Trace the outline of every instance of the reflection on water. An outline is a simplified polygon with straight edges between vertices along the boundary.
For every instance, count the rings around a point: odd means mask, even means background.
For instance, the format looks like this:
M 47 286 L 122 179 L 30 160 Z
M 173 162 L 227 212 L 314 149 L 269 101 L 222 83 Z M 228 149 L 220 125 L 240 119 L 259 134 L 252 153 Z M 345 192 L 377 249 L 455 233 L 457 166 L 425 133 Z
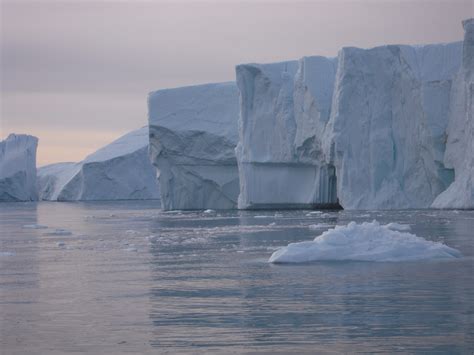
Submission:
M 468 353 L 474 349 L 474 211 L 370 211 L 358 212 L 338 211 L 311 215 L 306 211 L 220 212 L 205 214 L 197 212 L 164 213 L 152 202 L 110 202 L 106 203 L 76 203 L 0 204 L 0 254 L 0 276 L 0 348 L 8 354 L 70 352 L 109 353 L 134 352 L 138 353 L 253 352 L 403 352 L 452 352 Z M 271 265 L 266 262 L 274 250 L 289 243 L 312 239 L 331 225 L 374 220 L 382 223 L 395 222 L 411 224 L 414 233 L 427 239 L 441 241 L 461 251 L 465 257 L 459 260 L 403 263 L 327 262 L 297 265 Z M 25 224 L 46 224 L 48 229 L 24 229 Z M 315 224 L 322 224 L 319 231 L 307 227 Z M 71 233 L 53 233 L 58 228 Z

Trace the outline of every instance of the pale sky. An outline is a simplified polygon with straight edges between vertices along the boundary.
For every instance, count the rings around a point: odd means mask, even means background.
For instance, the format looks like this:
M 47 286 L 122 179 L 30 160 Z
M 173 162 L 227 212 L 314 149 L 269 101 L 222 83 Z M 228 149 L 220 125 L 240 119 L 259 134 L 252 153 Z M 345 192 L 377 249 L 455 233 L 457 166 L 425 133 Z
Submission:
M 0 140 L 10 133 L 27 133 L 39 137 L 38 166 L 61 161 L 77 161 L 121 135 L 147 124 L 147 93 L 157 89 L 202 83 L 234 80 L 236 63 L 267 62 L 297 59 L 306 55 L 336 56 L 342 46 L 371 47 L 384 44 L 422 44 L 463 40 L 462 20 L 474 16 L 474 0 L 424 0 L 374 1 L 352 0 L 312 1 L 222 1 L 206 2 L 177 0 L 170 2 L 161 1 L 65 0 L 48 1 L 38 0 L 1 0 L 1 93 Z

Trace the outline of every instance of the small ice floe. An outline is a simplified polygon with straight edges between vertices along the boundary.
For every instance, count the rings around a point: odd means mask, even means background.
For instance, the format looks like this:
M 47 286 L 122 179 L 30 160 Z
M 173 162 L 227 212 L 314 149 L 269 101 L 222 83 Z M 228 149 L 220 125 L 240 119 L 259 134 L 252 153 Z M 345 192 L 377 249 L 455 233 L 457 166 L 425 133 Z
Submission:
M 321 211 L 312 211 L 308 213 L 307 212 L 306 216 L 311 216 L 323 214 L 322 213 Z
M 255 215 L 254 218 L 269 218 L 273 216 L 263 215 Z
M 0 250 L 0 257 L 16 256 L 15 255 L 17 254 L 14 252 L 1 252 Z
M 205 214 L 212 214 L 216 212 L 216 211 L 211 209 L 207 209 L 202 212 Z
M 391 262 L 410 261 L 432 259 L 450 259 L 462 257 L 461 253 L 457 250 L 441 243 L 429 241 L 410 233 L 393 230 L 384 225 L 380 225 L 377 221 L 360 223 L 351 222 L 346 226 L 338 226 L 323 233 L 312 241 L 293 243 L 274 252 L 268 261 L 272 263 L 297 263 L 315 261 L 339 261 L 343 260 L 358 261 Z
M 276 224 L 276 222 L 272 222 L 272 223 L 267 224 L 270 226 L 275 226 Z
M 395 222 L 391 222 L 386 225 L 385 226 L 390 229 L 396 231 L 409 231 L 411 230 L 411 226 L 407 224 L 400 224 Z
M 67 236 L 72 235 L 72 232 L 68 230 L 64 229 L 56 229 L 50 232 L 42 234 L 44 235 L 47 236 Z
M 316 224 L 312 224 L 307 227 L 311 230 L 318 230 L 320 229 L 332 227 L 333 225 L 325 223 L 320 223 Z
M 47 229 L 48 227 L 49 226 L 38 224 L 25 224 L 27 225 L 23 225 L 22 228 L 27 229 Z

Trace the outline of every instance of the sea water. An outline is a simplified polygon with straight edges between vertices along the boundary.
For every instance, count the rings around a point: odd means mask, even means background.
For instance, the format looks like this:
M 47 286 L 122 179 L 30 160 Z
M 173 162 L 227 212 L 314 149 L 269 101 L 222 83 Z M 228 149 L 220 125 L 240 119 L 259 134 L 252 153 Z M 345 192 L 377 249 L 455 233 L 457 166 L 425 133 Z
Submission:
M 109 354 L 127 353 L 253 353 L 384 352 L 471 353 L 474 349 L 474 211 L 241 211 L 161 211 L 157 201 L 56 203 L 0 203 L 0 348 L 2 354 L 48 354 L 78 352 Z M 410 232 L 428 240 L 441 242 L 460 251 L 463 257 L 451 260 L 430 260 L 407 262 L 372 262 L 330 261 L 289 265 L 269 264 L 268 260 L 274 251 L 293 242 L 309 241 L 334 226 L 373 221 L 386 224 L 392 222 L 411 226 Z

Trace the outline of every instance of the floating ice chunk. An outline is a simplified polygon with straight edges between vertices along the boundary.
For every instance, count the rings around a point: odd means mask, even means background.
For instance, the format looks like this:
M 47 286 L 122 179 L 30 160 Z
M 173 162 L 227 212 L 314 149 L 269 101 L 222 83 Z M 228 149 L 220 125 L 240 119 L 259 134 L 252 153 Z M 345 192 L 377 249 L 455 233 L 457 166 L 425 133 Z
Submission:
M 458 258 L 462 256 L 460 252 L 441 243 L 428 241 L 413 234 L 391 230 L 387 226 L 381 225 L 376 221 L 359 224 L 352 222 L 345 226 L 338 226 L 321 234 L 312 241 L 293 243 L 274 252 L 268 261 L 272 263 L 297 263 L 315 261 L 336 261 L 340 260 L 388 262 L 407 261 L 430 259 L 445 259 Z
M 255 215 L 254 218 L 258 218 L 256 219 L 261 218 L 270 218 L 273 216 L 263 215 Z
M 44 233 L 43 235 L 48 236 L 67 236 L 72 235 L 72 232 L 68 230 L 64 229 L 56 229 L 53 231 L 48 233 Z
M 216 211 L 211 209 L 207 209 L 202 212 L 206 214 L 211 214 L 216 212 Z
M 308 216 L 319 215 L 323 213 L 320 211 L 312 211 L 308 213 L 305 215 Z
M 5 256 L 14 256 L 17 254 L 14 252 L 0 252 L 0 257 Z
M 23 225 L 22 228 L 27 229 L 47 229 L 48 227 L 49 226 L 38 224 L 26 224 L 28 225 Z
M 325 223 L 320 223 L 316 224 L 313 224 L 308 226 L 309 229 L 312 230 L 318 230 L 320 229 L 332 227 L 333 225 Z
M 394 222 L 387 224 L 386 227 L 392 230 L 397 231 L 410 231 L 411 229 L 410 225 L 395 223 L 397 222 Z

